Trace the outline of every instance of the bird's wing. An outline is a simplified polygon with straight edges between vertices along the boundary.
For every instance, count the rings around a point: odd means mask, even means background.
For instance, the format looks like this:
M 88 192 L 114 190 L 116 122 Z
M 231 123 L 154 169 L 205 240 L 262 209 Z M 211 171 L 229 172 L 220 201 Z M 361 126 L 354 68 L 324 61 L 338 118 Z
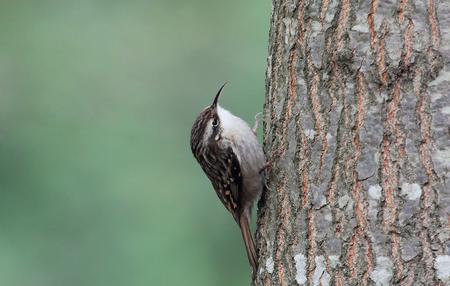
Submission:
M 224 205 L 233 216 L 238 223 L 239 217 L 238 219 L 239 194 L 241 190 L 242 184 L 242 176 L 240 168 L 240 164 L 238 158 L 230 145 L 227 148 L 223 148 L 220 154 L 220 159 L 216 162 L 222 166 L 217 166 L 220 174 L 220 179 L 215 182 L 214 188 L 218 196 Z

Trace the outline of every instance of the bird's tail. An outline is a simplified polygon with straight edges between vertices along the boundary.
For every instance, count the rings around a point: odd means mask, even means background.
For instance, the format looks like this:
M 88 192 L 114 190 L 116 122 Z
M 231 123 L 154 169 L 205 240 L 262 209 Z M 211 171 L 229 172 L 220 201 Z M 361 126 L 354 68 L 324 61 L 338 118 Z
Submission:
M 256 277 L 258 268 L 258 261 L 255 244 L 252 235 L 250 227 L 250 222 L 248 217 L 246 214 L 242 214 L 239 220 L 239 223 L 241 231 L 246 248 L 248 258 L 253 270 L 253 281 Z

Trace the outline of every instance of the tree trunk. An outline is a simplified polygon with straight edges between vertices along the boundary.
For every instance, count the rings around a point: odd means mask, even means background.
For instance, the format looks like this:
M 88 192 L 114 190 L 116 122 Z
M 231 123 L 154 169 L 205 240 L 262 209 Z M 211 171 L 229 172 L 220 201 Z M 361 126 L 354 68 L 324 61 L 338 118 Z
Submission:
M 264 116 L 264 149 L 272 165 L 268 173 L 268 188 L 259 203 L 257 241 L 260 265 L 256 285 L 450 285 L 450 211 L 450 40 L 450 0 L 368 0 L 364 1 L 342 0 L 274 0 L 271 22 Z

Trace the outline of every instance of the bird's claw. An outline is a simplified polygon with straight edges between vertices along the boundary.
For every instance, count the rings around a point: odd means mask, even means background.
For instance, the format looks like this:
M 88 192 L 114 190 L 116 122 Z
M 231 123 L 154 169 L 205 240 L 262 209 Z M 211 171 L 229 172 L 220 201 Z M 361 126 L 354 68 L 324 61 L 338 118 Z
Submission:
M 257 130 L 259 126 L 259 116 L 263 113 L 261 112 L 260 112 L 256 114 L 254 118 L 255 118 L 255 123 L 252 129 L 253 132 L 256 136 L 257 134 Z

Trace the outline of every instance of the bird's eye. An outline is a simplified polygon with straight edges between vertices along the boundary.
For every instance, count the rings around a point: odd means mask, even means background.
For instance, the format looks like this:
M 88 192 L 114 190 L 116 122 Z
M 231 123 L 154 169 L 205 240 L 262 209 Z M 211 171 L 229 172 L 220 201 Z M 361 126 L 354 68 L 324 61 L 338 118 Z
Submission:
M 216 117 L 212 122 L 212 126 L 217 127 L 218 125 L 218 121 Z

